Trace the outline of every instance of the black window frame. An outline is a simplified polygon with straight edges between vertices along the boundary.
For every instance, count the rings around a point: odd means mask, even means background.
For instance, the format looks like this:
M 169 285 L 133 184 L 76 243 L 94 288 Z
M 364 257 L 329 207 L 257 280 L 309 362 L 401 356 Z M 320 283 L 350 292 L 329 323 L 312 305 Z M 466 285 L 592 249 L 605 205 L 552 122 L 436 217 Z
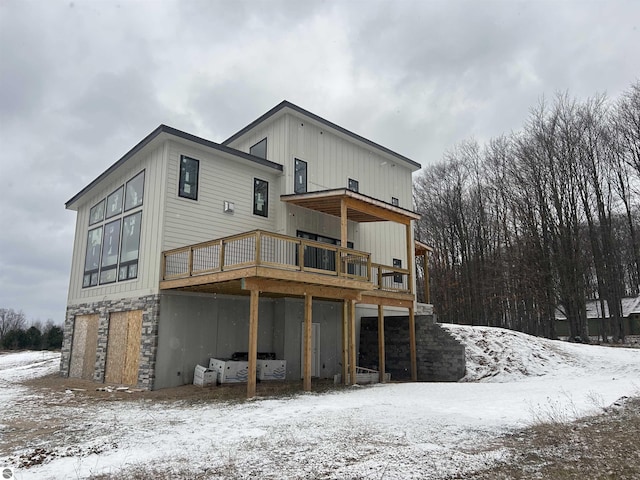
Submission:
M 265 180 L 254 177 L 253 182 L 253 214 L 259 216 L 263 217 L 268 218 L 269 198 L 269 182 Z M 263 212 L 258 209 L 259 200 L 258 196 L 260 193 L 264 193 Z M 258 191 L 264 187 L 267 189 L 263 192 Z
M 392 197 L 391 200 L 391 205 L 395 206 L 399 206 L 399 199 L 395 197 Z
M 199 160 L 185 155 L 180 155 L 179 171 L 178 194 L 179 197 L 195 201 L 198 200 L 199 176 Z M 182 165 L 187 163 L 185 162 L 195 162 L 195 179 L 192 181 L 185 181 L 185 173 L 191 173 L 186 171 L 186 165 L 184 169 Z M 193 192 L 189 191 L 185 192 L 185 187 L 188 183 L 190 191 L 193 185 Z
M 124 198 L 124 207 L 123 212 L 127 212 L 133 209 L 143 206 L 144 202 L 144 195 L 145 173 L 144 169 L 127 181 L 125 185 Z M 128 206 L 129 192 L 130 191 L 129 186 L 140 177 L 142 175 L 142 181 L 140 197 L 140 202 L 133 205 Z
M 394 283 L 403 283 L 403 275 L 400 273 L 394 273 L 393 278 Z M 394 268 L 402 268 L 402 261 L 401 259 L 393 258 L 392 260 L 392 264 Z
M 303 193 L 307 193 L 308 189 L 308 185 L 307 181 L 308 177 L 308 163 L 302 159 L 296 158 L 294 160 L 294 193 L 299 194 Z M 299 172 L 304 172 L 304 181 L 298 182 Z
M 106 210 L 104 218 L 105 221 L 118 215 L 122 214 L 123 210 L 124 202 L 124 184 L 123 184 L 106 197 Z M 109 208 L 113 202 L 114 206 L 116 201 L 118 203 L 117 207 L 118 207 L 117 211 Z M 110 200 L 113 197 L 116 197 L 115 203 Z
M 104 227 L 102 243 L 102 251 L 100 265 L 99 285 L 114 283 L 118 280 L 118 265 L 120 254 L 120 247 L 122 228 L 122 218 L 118 218 L 105 224 Z M 113 235 L 109 234 L 112 240 L 114 241 L 110 243 L 115 245 L 116 251 L 107 257 L 105 254 L 105 250 L 107 247 L 107 228 L 114 225 L 117 225 L 117 234 Z M 109 257 L 115 257 L 115 261 L 107 263 Z
M 87 231 L 87 242 L 85 250 L 85 259 L 83 273 L 83 278 L 82 287 L 85 288 L 99 285 L 98 284 L 98 280 L 101 262 L 103 235 L 103 224 Z M 88 260 L 88 256 L 91 247 L 89 243 L 93 237 L 97 238 L 100 241 L 92 246 L 97 248 L 97 264 L 95 268 L 94 267 L 88 268 L 87 264 Z M 96 257 L 95 253 L 92 257 Z
M 359 183 L 358 179 L 348 178 L 347 186 L 348 190 L 358 193 L 359 193 Z
M 259 158 L 267 159 L 267 136 L 261 140 L 250 147 L 249 152 L 250 154 Z M 263 149 L 265 151 L 261 154 Z M 261 145 L 264 144 L 264 146 Z
M 124 216 L 122 220 L 120 246 L 118 268 L 118 281 L 122 281 L 131 280 L 137 278 L 139 258 L 140 254 L 140 245 L 142 217 L 142 210 L 141 210 L 130 215 Z M 125 236 L 125 227 L 127 227 L 127 221 L 130 221 L 134 217 L 138 217 L 137 228 L 136 226 L 137 234 L 136 255 L 135 259 L 123 259 Z
M 89 226 L 91 226 L 104 221 L 105 211 L 106 199 L 104 198 L 92 207 L 91 208 L 89 214 Z M 100 211 L 100 218 L 97 218 L 96 213 L 94 213 Z M 94 219 L 94 215 L 96 218 Z

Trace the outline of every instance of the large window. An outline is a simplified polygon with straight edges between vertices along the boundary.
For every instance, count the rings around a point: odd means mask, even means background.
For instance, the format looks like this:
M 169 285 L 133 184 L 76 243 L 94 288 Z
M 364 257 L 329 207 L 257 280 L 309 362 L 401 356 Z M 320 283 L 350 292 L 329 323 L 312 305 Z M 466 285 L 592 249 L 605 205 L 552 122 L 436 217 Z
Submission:
M 267 157 L 267 138 L 265 138 L 260 141 L 254 145 L 250 147 L 250 154 L 261 158 L 266 159 Z
M 140 231 L 142 211 L 123 218 L 122 236 L 120 252 L 120 259 L 118 280 L 123 280 L 132 279 L 137 277 L 137 271 L 139 252 Z
M 118 260 L 118 255 L 120 236 L 121 220 L 119 219 L 105 225 L 104 232 L 102 250 L 102 256 L 100 276 L 100 284 L 112 283 L 116 281 L 116 271 Z
M 307 162 L 296 158 L 295 161 L 295 165 L 294 169 L 295 173 L 294 186 L 294 193 L 307 193 Z
M 332 271 L 336 271 L 335 258 L 335 250 L 318 247 L 310 247 L 305 248 L 304 259 L 304 267 Z M 325 236 L 313 233 L 306 232 L 298 230 L 295 235 L 298 237 L 332 245 L 340 245 L 340 240 L 335 238 Z M 347 241 L 347 248 L 353 249 L 354 245 L 353 242 Z
M 106 201 L 107 209 L 106 214 L 106 218 L 108 219 L 122 213 L 123 203 L 123 195 L 124 187 L 122 186 L 117 189 L 117 190 L 107 197 Z
M 144 178 L 145 172 L 143 171 L 126 183 L 125 198 L 125 205 L 124 210 L 125 212 L 142 205 L 144 192 Z
M 98 227 L 88 232 L 83 282 L 83 287 L 94 286 L 98 284 L 98 276 L 99 270 L 103 227 Z
M 268 182 L 260 179 L 254 178 L 254 194 L 253 213 L 264 217 L 268 217 Z
M 83 288 L 137 278 L 142 212 L 140 208 L 143 204 L 145 175 L 143 170 L 91 208 L 89 212 L 89 225 L 93 227 L 88 231 L 83 278 L 82 283 Z M 123 211 L 132 211 L 128 215 L 123 217 Z
M 181 156 L 180 165 L 179 188 L 179 196 L 187 199 L 197 200 L 198 188 L 199 161 L 185 156 Z

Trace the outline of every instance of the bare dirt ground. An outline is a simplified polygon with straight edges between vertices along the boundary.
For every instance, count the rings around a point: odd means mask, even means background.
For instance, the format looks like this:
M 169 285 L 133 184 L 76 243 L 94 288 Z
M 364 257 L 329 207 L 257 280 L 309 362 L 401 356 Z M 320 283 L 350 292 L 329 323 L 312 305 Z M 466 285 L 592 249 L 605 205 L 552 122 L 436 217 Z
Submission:
M 603 414 L 570 422 L 559 419 L 540 420 L 536 425 L 513 434 L 497 438 L 493 444 L 478 448 L 503 449 L 507 452 L 502 461 L 487 470 L 476 472 L 471 476 L 457 476 L 448 478 L 512 479 L 640 479 L 640 397 L 623 399 L 605 410 Z M 37 395 L 46 395 L 48 408 L 64 405 L 66 413 L 75 403 L 80 408 L 95 402 L 124 402 L 143 399 L 160 402 L 182 402 L 189 404 L 224 401 L 244 401 L 245 385 L 233 385 L 203 388 L 192 385 L 152 392 L 138 391 L 131 393 L 117 391 L 109 392 L 95 390 L 105 385 L 77 379 L 61 378 L 55 374 L 23 382 Z M 14 440 L 5 445 L 0 454 L 7 453 L 14 444 L 36 444 L 63 426 L 67 427 L 78 419 L 53 416 L 16 417 L 7 424 Z M 166 471 L 138 467 L 117 474 L 92 476 L 94 480 L 194 478 L 192 471 Z M 258 384 L 258 396 L 290 396 L 301 392 L 300 382 L 287 384 Z M 20 460 L 21 467 L 27 467 L 46 460 L 47 452 L 36 450 Z M 314 386 L 316 391 L 326 391 L 343 387 L 321 382 Z M 231 470 L 227 473 L 219 472 L 216 478 L 238 478 L 239 472 Z M 100 452 L 80 452 L 70 451 L 69 455 Z M 64 394 L 68 390 L 73 391 L 73 395 Z

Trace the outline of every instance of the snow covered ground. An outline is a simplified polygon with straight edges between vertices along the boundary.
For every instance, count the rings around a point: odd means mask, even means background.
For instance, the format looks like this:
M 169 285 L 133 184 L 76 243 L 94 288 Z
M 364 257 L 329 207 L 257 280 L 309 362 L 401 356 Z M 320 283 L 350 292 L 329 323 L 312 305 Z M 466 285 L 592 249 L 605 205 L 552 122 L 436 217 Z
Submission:
M 411 479 L 436 479 L 458 474 L 469 474 L 503 457 L 505 452 L 492 444 L 498 436 L 545 419 L 564 421 L 597 412 L 623 396 L 640 394 L 640 350 L 579 345 L 547 340 L 501 329 L 447 325 L 447 329 L 467 346 L 467 377 L 460 383 L 408 383 L 356 387 L 328 394 L 305 394 L 294 397 L 220 403 L 130 399 L 119 401 L 89 401 L 79 392 L 46 393 L 20 385 L 21 380 L 57 371 L 60 355 L 52 353 L 28 352 L 0 355 L 0 465 L 14 466 L 16 479 L 85 478 L 93 474 L 116 473 L 139 465 L 164 471 L 191 472 L 204 478 L 327 479 L 358 478 Z M 14 441 L 19 422 L 37 422 L 40 429 L 49 429 L 32 445 Z M 20 455 L 33 456 L 36 451 L 42 452 L 43 464 L 22 468 Z

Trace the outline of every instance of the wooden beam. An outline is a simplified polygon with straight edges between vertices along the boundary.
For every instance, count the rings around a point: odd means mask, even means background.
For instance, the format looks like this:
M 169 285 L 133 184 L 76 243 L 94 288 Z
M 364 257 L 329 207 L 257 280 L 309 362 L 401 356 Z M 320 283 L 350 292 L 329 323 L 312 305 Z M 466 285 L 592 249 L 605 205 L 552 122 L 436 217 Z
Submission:
M 252 290 L 250 300 L 249 338 L 248 353 L 248 368 L 247 391 L 247 398 L 253 398 L 256 394 L 256 386 L 257 354 L 258 321 L 259 307 L 259 290 Z
M 311 391 L 311 381 L 312 359 L 312 295 L 305 295 L 304 331 L 304 352 L 303 385 L 303 390 L 308 392 Z
M 342 367 L 341 371 L 342 379 L 342 384 L 347 385 L 348 368 L 349 358 L 349 324 L 348 320 L 349 314 L 349 301 L 345 300 L 343 303 L 342 324 Z
M 399 296 L 388 295 L 388 296 L 384 294 L 388 292 L 380 292 L 376 291 L 375 293 L 368 294 L 368 292 L 364 292 L 361 299 L 358 303 L 399 307 L 406 308 L 412 308 L 414 305 L 414 297 L 409 294 L 395 294 Z
M 342 200 L 346 202 L 348 209 L 357 211 L 373 217 L 377 217 L 381 221 L 390 221 L 406 225 L 411 223 L 411 217 L 407 216 L 407 215 L 391 211 L 385 206 L 380 206 L 364 202 L 351 198 L 347 198 Z
M 385 383 L 385 346 L 384 323 L 384 306 L 379 304 L 378 309 L 378 341 L 379 369 L 380 377 L 379 379 L 380 383 Z
M 350 342 L 349 346 L 350 354 L 349 364 L 350 380 L 350 385 L 356 384 L 356 328 L 355 301 L 350 301 L 350 312 L 349 316 L 350 326 Z
M 417 379 L 417 366 L 416 343 L 415 321 L 414 310 L 412 306 L 409 310 L 409 325 L 410 347 L 411 369 L 411 380 L 415 382 Z
M 425 299 L 425 303 L 429 304 L 431 303 L 430 298 L 430 283 L 428 263 L 428 258 L 429 254 L 426 250 L 423 257 L 424 261 L 423 267 L 424 271 L 424 281 Z
M 291 283 L 292 282 L 274 279 L 253 277 L 243 278 L 241 282 L 242 288 L 246 290 L 258 289 L 262 292 L 285 294 L 288 296 L 300 296 L 311 295 L 314 297 L 335 299 L 340 300 L 347 299 L 360 300 L 361 296 L 360 292 L 356 290 L 343 289 L 335 287 L 307 284 Z
M 415 252 L 413 244 L 413 237 L 412 232 L 411 223 L 406 225 L 406 241 L 407 263 L 407 267 L 409 271 L 407 280 L 408 282 L 408 288 L 411 293 L 415 295 L 414 280 L 415 260 Z
M 347 206 L 346 202 L 344 198 L 342 198 L 340 203 L 341 211 L 340 215 L 341 235 L 341 245 L 343 248 L 347 248 L 348 240 L 348 225 Z

